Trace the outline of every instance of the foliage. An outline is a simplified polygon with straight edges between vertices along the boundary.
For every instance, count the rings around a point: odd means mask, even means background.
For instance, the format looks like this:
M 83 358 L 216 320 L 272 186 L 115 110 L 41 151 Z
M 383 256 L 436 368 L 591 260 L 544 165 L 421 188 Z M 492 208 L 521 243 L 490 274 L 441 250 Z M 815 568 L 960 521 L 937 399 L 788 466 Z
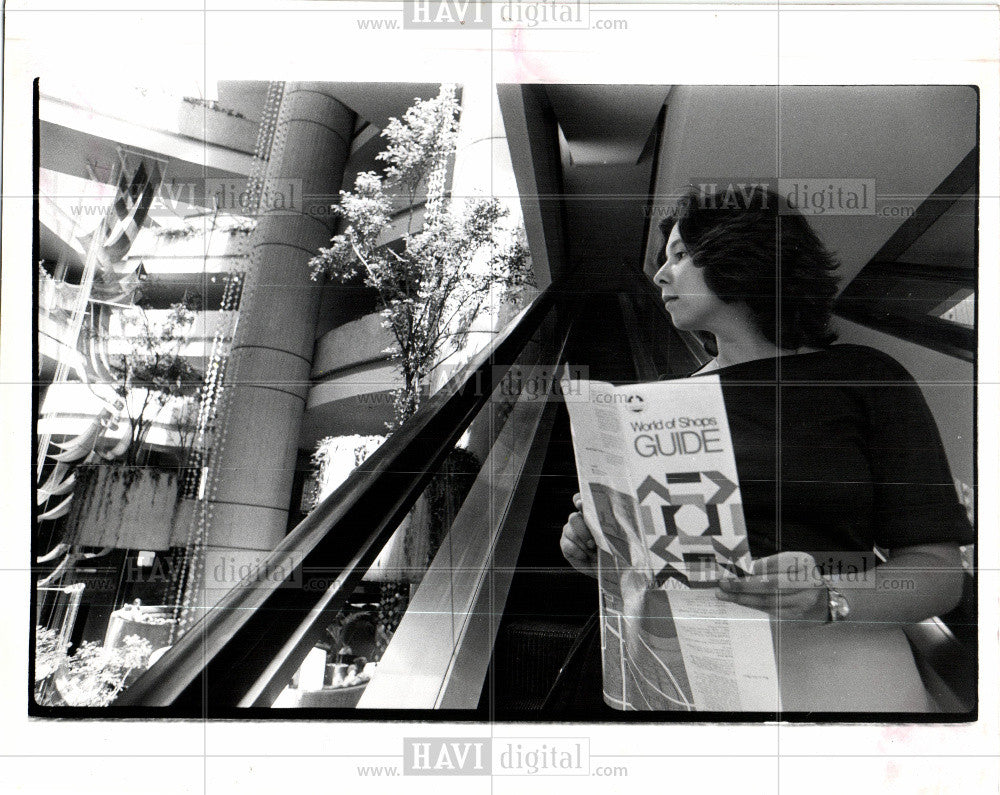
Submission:
M 233 217 L 224 225 L 219 228 L 231 235 L 241 234 L 244 235 L 250 235 L 257 227 L 257 223 L 256 219 L 237 217 Z
M 428 526 L 429 540 L 426 564 L 430 565 L 437 553 L 467 495 L 470 491 L 481 469 L 481 463 L 476 455 L 470 451 L 457 446 L 449 452 L 440 469 L 431 480 L 425 492 L 429 507 Z
M 177 227 L 160 227 L 155 229 L 153 233 L 155 237 L 169 240 L 181 239 L 196 236 L 200 231 L 192 224 L 186 222 L 183 226 Z
M 365 285 L 376 290 L 384 324 L 396 340 L 391 352 L 402 374 L 402 387 L 394 392 L 394 421 L 387 426 L 390 432 L 417 411 L 428 376 L 450 344 L 455 351 L 464 345 L 470 325 L 489 300 L 502 301 L 509 292 L 533 281 L 524 233 L 510 228 L 507 211 L 496 198 L 479 199 L 454 207 L 443 199 L 443 168 L 456 149 L 459 108 L 452 91 L 443 88 L 437 98 L 415 102 L 400 119 L 391 119 L 381 134 L 388 144 L 376 158 L 386 164 L 382 174 L 370 171 L 357 175 L 353 191 L 342 191 L 333 212 L 342 218 L 344 229 L 310 261 L 314 279 L 328 277 L 342 282 L 360 277 Z M 410 600 L 408 583 L 382 583 L 377 613 L 381 635 L 391 638 Z M 402 199 L 407 228 L 399 243 L 384 245 Z M 417 228 L 420 190 L 427 192 L 422 225 Z
M 226 216 L 222 218 L 213 218 L 199 226 L 190 222 L 186 222 L 180 227 L 157 227 L 153 233 L 156 237 L 169 240 L 184 239 L 201 235 L 208 231 L 218 231 L 234 235 L 248 235 L 255 230 L 257 223 L 254 219 L 238 216 Z
M 173 304 L 162 323 L 153 322 L 144 306 L 138 305 L 122 314 L 122 328 L 130 347 L 125 353 L 110 356 L 110 369 L 116 378 L 115 391 L 123 400 L 129 425 L 129 442 L 123 456 L 125 465 L 137 465 L 139 456 L 150 429 L 169 402 L 181 397 L 190 402 L 202 382 L 202 375 L 192 367 L 181 353 L 194 322 L 193 300 L 186 298 L 181 302 Z
M 319 440 L 311 459 L 316 469 L 316 483 L 312 506 L 318 505 L 321 500 L 330 494 L 385 441 L 386 436 L 374 435 L 352 435 L 350 436 L 328 436 Z
M 316 280 L 325 275 L 344 282 L 360 275 L 365 285 L 376 290 L 385 326 L 392 332 L 396 345 L 392 352 L 403 375 L 403 387 L 394 395 L 395 427 L 417 411 L 426 379 L 448 343 L 457 349 L 464 343 L 470 324 L 489 299 L 502 299 L 507 291 L 531 282 L 528 252 L 522 237 L 503 226 L 508 211 L 494 198 L 474 200 L 457 210 L 443 201 L 434 176 L 440 177 L 444 160 L 454 153 L 458 128 L 458 105 L 452 93 L 443 90 L 436 99 L 417 101 L 400 119 L 392 119 L 382 133 L 389 145 L 376 157 L 387 164 L 382 175 L 368 171 L 357 176 L 353 191 L 341 191 L 341 202 L 332 209 L 345 221 L 345 227 L 310 263 Z M 394 197 L 401 194 L 406 201 L 407 229 L 400 246 L 380 245 L 393 220 Z M 429 185 L 423 227 L 413 231 L 418 212 L 417 197 L 423 185 Z
M 379 623 L 379 631 L 387 638 L 391 638 L 394 633 L 407 609 L 409 602 L 409 584 L 402 582 L 389 582 L 380 584 L 380 598 L 377 612 Z
M 64 644 L 60 642 L 59 633 L 55 630 L 44 627 L 36 624 L 35 633 L 35 665 L 34 678 L 36 682 L 40 682 L 55 672 L 64 662 L 66 658 L 66 649 Z
M 210 110 L 228 115 L 234 118 L 247 119 L 245 115 L 236 110 L 220 104 L 218 101 L 189 96 L 184 96 L 181 100 L 196 107 L 203 107 Z
M 53 673 L 59 696 L 70 706 L 106 706 L 112 703 L 125 688 L 130 676 L 147 669 L 152 649 L 148 640 L 135 635 L 123 638 L 122 645 L 107 651 L 100 643 L 84 641 L 71 656 L 64 653 L 60 659 L 53 652 L 53 640 L 48 633 L 56 634 L 42 627 L 36 627 L 36 681 L 40 667 L 47 671 L 58 659 L 58 663 L 49 675 Z M 49 689 L 49 695 L 43 697 L 46 704 L 55 703 L 56 695 Z
M 344 654 L 362 656 L 368 661 L 378 661 L 388 644 L 389 637 L 385 632 L 378 615 L 371 605 L 360 607 L 352 606 L 339 612 L 333 622 L 324 629 L 323 635 L 316 645 L 327 651 L 329 658 Z

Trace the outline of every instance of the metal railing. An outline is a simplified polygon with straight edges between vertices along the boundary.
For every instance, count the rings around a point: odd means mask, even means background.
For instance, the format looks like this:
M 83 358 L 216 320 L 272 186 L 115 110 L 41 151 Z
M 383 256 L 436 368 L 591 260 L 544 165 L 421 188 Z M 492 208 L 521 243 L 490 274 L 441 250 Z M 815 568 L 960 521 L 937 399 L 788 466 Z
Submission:
M 448 454 L 550 313 L 557 309 L 556 336 L 565 337 L 573 310 L 564 282 L 549 287 L 460 371 L 333 493 L 306 517 L 251 574 L 228 593 L 118 699 L 112 710 L 170 708 L 171 714 L 224 717 L 248 707 L 268 707 L 280 693 L 326 626 L 331 622 Z M 328 582 L 334 572 L 333 584 L 312 590 L 312 577 Z M 283 578 L 273 577 L 274 572 L 288 573 Z

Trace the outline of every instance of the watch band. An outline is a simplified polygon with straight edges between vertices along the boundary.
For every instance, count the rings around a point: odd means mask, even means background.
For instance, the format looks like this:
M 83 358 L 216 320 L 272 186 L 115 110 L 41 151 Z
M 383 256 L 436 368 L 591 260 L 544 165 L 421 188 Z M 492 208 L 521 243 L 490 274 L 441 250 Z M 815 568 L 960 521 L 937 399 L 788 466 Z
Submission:
M 828 593 L 828 614 L 827 623 L 834 623 L 844 621 L 848 616 L 850 612 L 850 606 L 845 596 L 838 590 L 828 583 L 827 587 Z

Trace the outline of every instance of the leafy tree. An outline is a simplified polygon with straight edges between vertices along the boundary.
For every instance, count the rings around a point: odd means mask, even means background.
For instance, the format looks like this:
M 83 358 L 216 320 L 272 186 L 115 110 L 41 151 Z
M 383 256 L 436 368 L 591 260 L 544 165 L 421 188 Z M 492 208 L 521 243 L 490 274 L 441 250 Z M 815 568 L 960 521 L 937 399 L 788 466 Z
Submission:
M 345 229 L 311 260 L 314 280 L 325 276 L 345 282 L 360 274 L 366 286 L 376 289 L 385 326 L 392 332 L 396 345 L 392 352 L 402 373 L 403 387 L 394 394 L 395 428 L 418 409 L 423 385 L 449 342 L 457 349 L 463 345 L 471 323 L 491 296 L 502 298 L 506 291 L 532 282 L 530 262 L 523 235 L 513 233 L 503 225 L 508 212 L 495 197 L 471 201 L 459 210 L 443 199 L 444 168 L 456 149 L 459 108 L 453 91 L 444 87 L 437 98 L 417 102 L 399 119 L 392 119 L 381 133 L 389 145 L 376 157 L 387 164 L 381 175 L 371 171 L 358 174 L 353 191 L 341 191 L 340 203 L 332 209 L 345 221 Z M 397 196 L 405 200 L 408 226 L 400 247 L 381 244 L 394 217 Z M 420 208 L 417 200 L 423 187 L 428 191 L 422 226 L 415 230 Z
M 129 345 L 127 352 L 110 356 L 110 370 L 116 376 L 115 391 L 123 400 L 125 415 L 129 424 L 127 445 L 122 455 L 123 463 L 132 466 L 139 464 L 139 458 L 150 429 L 166 406 L 176 398 L 191 398 L 202 384 L 202 376 L 181 353 L 194 322 L 193 300 L 185 297 L 184 301 L 172 305 L 165 317 L 159 322 L 151 318 L 145 305 L 137 305 L 122 314 L 122 328 Z M 182 437 L 186 429 L 181 428 Z

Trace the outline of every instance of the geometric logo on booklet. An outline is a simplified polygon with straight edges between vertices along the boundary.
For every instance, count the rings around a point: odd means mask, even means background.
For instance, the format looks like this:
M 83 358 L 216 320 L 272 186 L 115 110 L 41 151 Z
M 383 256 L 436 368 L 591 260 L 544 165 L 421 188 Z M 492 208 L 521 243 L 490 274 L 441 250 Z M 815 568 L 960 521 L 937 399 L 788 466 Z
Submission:
M 749 573 L 752 564 L 742 517 L 742 506 L 737 502 L 726 503 L 736 492 L 738 485 L 718 471 L 667 473 L 662 481 L 647 476 L 640 485 L 636 494 L 640 507 L 639 513 L 644 526 L 644 536 L 650 539 L 648 550 L 663 562 L 655 578 L 659 586 L 669 579 L 676 579 L 688 586 L 713 583 L 726 571 L 739 575 Z M 654 520 L 649 507 L 661 515 L 663 525 L 657 528 L 648 524 Z M 652 507 L 641 503 L 647 500 L 655 503 Z

